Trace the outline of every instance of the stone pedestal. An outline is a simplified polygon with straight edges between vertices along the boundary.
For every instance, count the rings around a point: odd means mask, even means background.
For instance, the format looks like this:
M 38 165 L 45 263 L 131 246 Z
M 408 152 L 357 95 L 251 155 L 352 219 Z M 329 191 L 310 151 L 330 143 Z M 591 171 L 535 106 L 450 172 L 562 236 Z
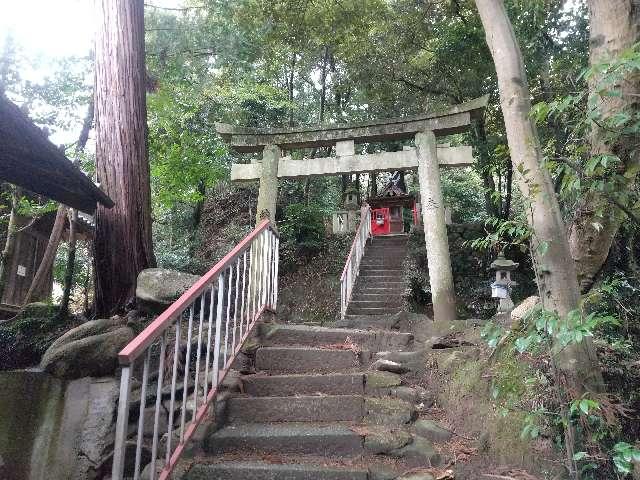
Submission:
M 421 206 L 427 253 L 429 273 L 435 321 L 448 321 L 456 319 L 456 304 L 445 217 L 445 210 L 440 182 L 440 175 L 436 149 L 436 139 L 432 130 L 416 134 L 415 140 L 418 156 L 418 169 L 421 197 Z
M 341 210 L 335 212 L 332 216 L 332 234 L 346 234 L 355 232 L 357 227 L 360 216 L 360 212 L 356 210 Z

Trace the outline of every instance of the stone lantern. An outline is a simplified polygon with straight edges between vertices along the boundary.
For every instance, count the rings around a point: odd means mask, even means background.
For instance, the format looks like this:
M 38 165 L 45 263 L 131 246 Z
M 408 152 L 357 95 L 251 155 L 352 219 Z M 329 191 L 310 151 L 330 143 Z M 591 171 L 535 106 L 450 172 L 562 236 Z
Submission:
M 497 258 L 490 264 L 490 268 L 496 272 L 495 281 L 491 284 L 492 298 L 499 298 L 498 316 L 504 316 L 507 320 L 510 319 L 510 314 L 514 307 L 514 304 L 511 298 L 511 293 L 512 287 L 518 283 L 511 279 L 511 272 L 515 270 L 519 264 L 508 259 L 504 256 L 504 252 L 500 252 Z

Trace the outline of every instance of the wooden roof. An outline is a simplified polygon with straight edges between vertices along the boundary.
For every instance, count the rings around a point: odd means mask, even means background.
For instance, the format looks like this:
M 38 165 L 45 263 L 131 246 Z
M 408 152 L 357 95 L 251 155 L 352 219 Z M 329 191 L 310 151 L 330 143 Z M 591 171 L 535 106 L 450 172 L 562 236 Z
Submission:
M 98 202 L 110 209 L 114 205 L 113 201 L 101 190 L 52 143 L 48 140 L 44 134 L 19 108 L 5 97 L 0 94 L 0 179 L 16 185 L 87 213 L 94 212 Z
M 256 128 L 236 126 L 223 123 L 216 123 L 216 130 L 233 149 L 239 152 L 259 152 L 268 144 L 277 145 L 284 149 L 306 148 L 328 146 L 332 146 L 338 141 L 353 140 L 357 143 L 408 139 L 413 137 L 418 131 L 431 130 L 437 135 L 447 135 L 466 131 L 469 127 L 471 120 L 482 114 L 490 97 L 486 95 L 470 101 L 441 110 L 423 113 L 415 116 L 355 123 L 346 125 L 324 125 L 290 128 Z

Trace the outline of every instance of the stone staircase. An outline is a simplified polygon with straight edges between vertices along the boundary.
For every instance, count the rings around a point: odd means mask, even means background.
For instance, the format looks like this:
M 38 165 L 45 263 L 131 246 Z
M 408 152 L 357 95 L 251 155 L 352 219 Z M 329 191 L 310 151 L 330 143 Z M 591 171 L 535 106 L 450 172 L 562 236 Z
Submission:
M 405 287 L 402 268 L 407 252 L 407 234 L 373 237 L 368 243 L 360 265 L 360 272 L 356 282 L 351 300 L 347 308 L 346 316 L 379 315 L 393 314 L 400 311 L 402 306 L 402 297 Z
M 234 393 L 223 392 L 216 407 L 217 429 L 205 437 L 202 457 L 196 458 L 185 478 L 191 480 L 377 480 L 400 478 L 402 473 L 414 467 L 438 465 L 441 459 L 430 443 L 419 437 L 413 439 L 411 422 L 416 419 L 416 404 L 422 401 L 415 390 L 401 385 L 401 376 L 393 373 L 368 369 L 377 357 L 376 353 L 390 350 L 407 351 L 412 347 L 414 335 L 391 330 L 363 330 L 295 325 L 280 325 L 267 323 L 260 326 L 258 347 L 253 358 L 254 374 L 240 376 L 224 383 L 237 386 Z

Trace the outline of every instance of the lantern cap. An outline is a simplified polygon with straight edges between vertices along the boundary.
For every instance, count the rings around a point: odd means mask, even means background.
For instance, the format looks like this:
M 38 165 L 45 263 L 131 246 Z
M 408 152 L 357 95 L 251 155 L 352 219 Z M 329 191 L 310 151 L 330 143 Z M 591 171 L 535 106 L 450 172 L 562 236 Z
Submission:
M 505 270 L 509 271 L 514 270 L 519 267 L 519 263 L 518 263 L 506 258 L 503 251 L 501 251 L 496 259 L 491 263 L 490 268 L 494 270 Z

